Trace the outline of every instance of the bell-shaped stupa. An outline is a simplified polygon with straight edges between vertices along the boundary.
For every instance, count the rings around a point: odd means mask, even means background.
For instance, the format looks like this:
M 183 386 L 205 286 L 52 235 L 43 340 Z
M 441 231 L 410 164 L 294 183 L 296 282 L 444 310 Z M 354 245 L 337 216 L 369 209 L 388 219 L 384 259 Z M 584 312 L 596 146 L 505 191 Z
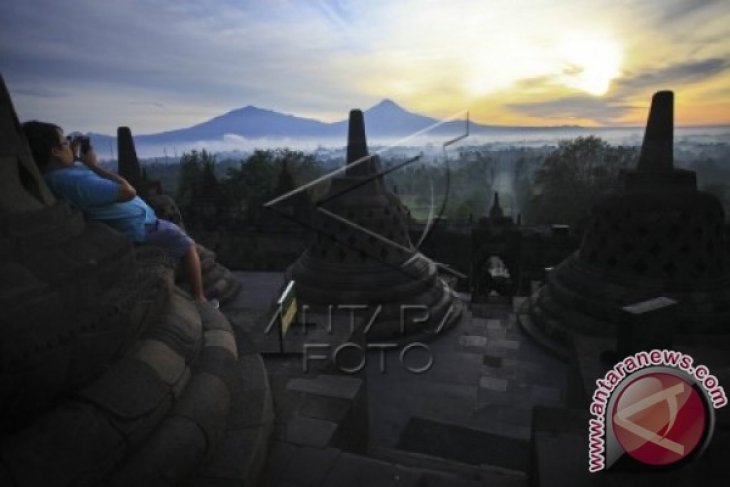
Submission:
M 318 201 L 311 222 L 318 232 L 313 243 L 290 268 L 289 273 L 295 283 L 298 300 L 312 306 L 366 306 L 372 308 L 370 315 L 380 308 L 367 334 L 369 339 L 383 339 L 409 333 L 433 331 L 448 326 L 460 316 L 461 308 L 452 291 L 438 275 L 436 264 L 419 252 L 411 243 L 407 226 L 407 209 L 395 194 L 387 189 L 380 171 L 379 157 L 368 154 L 363 115 L 359 109 L 350 112 L 346 167 L 343 172 L 332 178 L 328 193 Z
M 637 169 L 621 174 L 619 189 L 602 200 L 594 207 L 579 250 L 548 273 L 546 283 L 533 301 L 531 313 L 532 322 L 557 343 L 566 343 L 571 334 L 615 335 L 623 307 L 659 297 L 666 297 L 678 302 L 674 315 L 676 330 L 682 333 L 719 331 L 730 323 L 730 262 L 724 228 L 724 211 L 718 200 L 712 195 L 698 191 L 695 172 L 673 167 L 673 92 L 663 91 L 654 94 Z
M 173 271 L 159 248 L 133 244 L 105 223 L 85 219 L 81 211 L 51 193 L 33 156 L 1 75 L 0 80 L 0 486 L 147 485 L 257 484 L 274 422 L 266 370 L 258 354 L 243 344 L 250 340 L 240 328 L 236 332 L 222 312 L 195 302 L 173 284 Z M 231 412 L 246 411 L 245 425 Z

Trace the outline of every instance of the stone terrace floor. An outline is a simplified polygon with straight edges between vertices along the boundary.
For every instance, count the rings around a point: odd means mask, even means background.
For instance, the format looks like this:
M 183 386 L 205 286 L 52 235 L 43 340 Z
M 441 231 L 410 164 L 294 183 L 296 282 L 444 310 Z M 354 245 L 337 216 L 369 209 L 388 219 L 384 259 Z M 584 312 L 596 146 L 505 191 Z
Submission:
M 414 374 L 401 365 L 399 354 L 408 341 L 385 353 L 385 371 L 380 370 L 380 351 L 371 352 L 367 358 L 367 391 L 369 398 L 370 445 L 368 455 L 374 459 L 398 464 L 399 452 L 408 452 L 428 458 L 439 458 L 456 465 L 489 466 L 525 475 L 529 467 L 529 443 L 533 408 L 538 405 L 563 406 L 566 387 L 567 365 L 545 351 L 526 337 L 516 322 L 513 307 L 519 303 L 494 302 L 466 307 L 460 321 L 439 336 L 426 342 L 433 357 L 433 366 L 426 373 Z M 236 272 L 236 276 L 243 281 L 242 293 L 222 310 L 233 320 L 260 320 L 283 282 L 282 273 L 256 272 Z M 422 351 L 415 349 L 406 356 L 405 363 L 417 368 L 428 358 Z
M 370 359 L 369 364 L 368 385 L 371 409 L 371 446 L 413 450 L 468 463 L 481 463 L 519 470 L 527 470 L 532 410 L 537 405 L 562 406 L 566 387 L 567 365 L 534 344 L 521 330 L 509 304 L 476 305 L 470 310 L 466 310 L 461 320 L 443 335 L 427 343 L 433 355 L 433 365 L 429 371 L 419 375 L 409 372 L 401 365 L 397 351 L 388 353 L 386 363 L 389 367 L 381 374 L 379 361 Z M 414 351 L 414 362 L 418 360 Z

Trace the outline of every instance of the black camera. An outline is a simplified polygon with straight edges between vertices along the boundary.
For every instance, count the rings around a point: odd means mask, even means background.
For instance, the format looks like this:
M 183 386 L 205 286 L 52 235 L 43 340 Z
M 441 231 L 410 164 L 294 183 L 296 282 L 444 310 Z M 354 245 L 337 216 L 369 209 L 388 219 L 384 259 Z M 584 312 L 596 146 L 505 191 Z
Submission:
M 68 135 L 67 138 L 75 154 L 76 151 L 76 147 L 80 147 L 80 152 L 82 155 L 89 151 L 91 147 L 90 140 L 88 136 L 84 135 L 79 132 L 75 132 Z

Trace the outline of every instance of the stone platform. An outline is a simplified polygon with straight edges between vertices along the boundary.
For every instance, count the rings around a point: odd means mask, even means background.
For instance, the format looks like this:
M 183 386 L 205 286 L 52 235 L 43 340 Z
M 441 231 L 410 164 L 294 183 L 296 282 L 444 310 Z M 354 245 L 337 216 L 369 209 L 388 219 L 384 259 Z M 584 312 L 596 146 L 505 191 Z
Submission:
M 236 272 L 244 291 L 223 310 L 235 326 L 245 322 L 254 345 L 266 351 L 263 356 L 269 375 L 276 416 L 272 440 L 261 486 L 400 485 L 527 486 L 534 407 L 541 406 L 564 407 L 569 366 L 532 342 L 517 325 L 513 309 L 522 302 L 492 302 L 473 306 L 445 333 L 423 342 L 430 350 L 434 365 L 425 373 L 415 374 L 402 367 L 399 354 L 410 342 L 400 341 L 381 356 L 378 348 L 367 353 L 362 373 L 348 375 L 333 364 L 320 361 L 308 372 L 303 371 L 301 349 L 290 348 L 303 338 L 286 335 L 284 354 L 278 354 L 278 338 L 262 336 L 274 299 L 284 283 L 282 274 L 262 272 Z M 403 362 L 414 369 L 428 361 L 424 348 L 412 348 Z M 316 332 L 307 339 L 318 339 Z M 386 365 L 381 373 L 381 359 Z
M 428 436 L 408 424 L 428 425 L 445 443 L 453 441 L 453 449 L 436 443 L 415 447 L 422 453 L 449 458 L 454 461 L 496 466 L 521 471 L 527 466 L 532 410 L 537 405 L 561 405 L 565 394 L 567 366 L 535 345 L 518 327 L 510 305 L 498 304 L 474 305 L 446 335 L 428 343 L 433 354 L 434 364 L 428 372 L 417 375 L 401 369 L 397 351 L 387 354 L 389 369 L 381 374 L 377 363 L 372 363 L 369 369 L 371 408 L 371 443 L 377 447 L 396 448 L 414 444 L 413 435 Z M 481 449 L 481 457 L 467 450 Z M 490 449 L 489 444 L 500 448 Z

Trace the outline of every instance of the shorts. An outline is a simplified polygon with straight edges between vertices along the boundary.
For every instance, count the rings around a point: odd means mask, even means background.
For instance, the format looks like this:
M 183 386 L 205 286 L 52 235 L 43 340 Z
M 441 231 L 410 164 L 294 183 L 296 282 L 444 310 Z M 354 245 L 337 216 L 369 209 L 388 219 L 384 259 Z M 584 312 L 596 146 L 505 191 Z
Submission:
M 144 243 L 162 248 L 168 255 L 175 259 L 181 259 L 195 242 L 177 225 L 169 221 L 162 219 L 158 219 L 156 224 L 146 224 L 146 239 Z

